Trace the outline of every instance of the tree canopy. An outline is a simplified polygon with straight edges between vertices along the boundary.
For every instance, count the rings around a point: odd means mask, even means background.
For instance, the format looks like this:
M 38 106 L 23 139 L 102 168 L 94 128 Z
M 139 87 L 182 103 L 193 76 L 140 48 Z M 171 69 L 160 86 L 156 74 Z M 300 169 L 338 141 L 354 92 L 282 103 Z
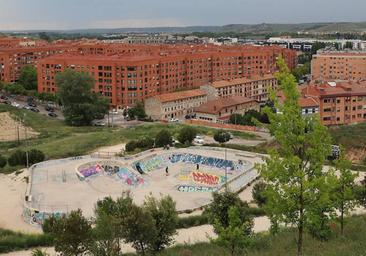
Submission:
M 20 76 L 18 82 L 20 84 L 27 90 L 37 90 L 37 70 L 34 66 L 30 65 L 26 65 L 21 69 Z
M 93 90 L 95 81 L 89 74 L 82 72 L 78 72 L 68 69 L 63 72 L 56 75 L 56 83 L 58 87 L 58 91 L 57 94 L 60 101 L 63 106 L 62 110 L 65 117 L 66 123 L 76 126 L 90 125 L 93 120 L 105 115 L 108 111 L 109 101 L 100 95 L 91 91 Z
M 300 95 L 297 86 L 295 77 L 291 75 L 282 57 L 278 62 L 280 71 L 276 76 L 279 82 L 280 89 L 284 92 L 286 98 L 283 104 L 278 103 L 273 92 L 271 96 L 281 114 L 274 113 L 267 107 L 265 111 L 269 117 L 270 123 L 268 127 L 279 147 L 271 151 L 270 155 L 260 167 L 260 171 L 264 181 L 268 185 L 265 192 L 266 200 L 265 209 L 272 222 L 273 231 L 277 229 L 279 223 L 291 224 L 298 229 L 297 248 L 297 254 L 302 256 L 303 240 L 303 235 L 305 228 L 310 227 L 314 229 L 318 228 L 315 224 L 323 223 L 332 216 L 333 211 L 330 193 L 332 188 L 328 172 L 323 172 L 324 161 L 330 152 L 330 137 L 326 128 L 321 124 L 318 116 L 303 117 L 298 101 Z

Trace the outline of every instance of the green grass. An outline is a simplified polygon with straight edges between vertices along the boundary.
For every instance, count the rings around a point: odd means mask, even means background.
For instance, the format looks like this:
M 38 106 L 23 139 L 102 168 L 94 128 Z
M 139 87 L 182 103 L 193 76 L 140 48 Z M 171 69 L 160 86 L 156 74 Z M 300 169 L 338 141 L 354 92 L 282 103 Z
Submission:
M 33 148 L 41 150 L 46 154 L 46 158 L 49 159 L 77 156 L 89 153 L 100 147 L 124 143 L 130 140 L 139 139 L 145 136 L 154 137 L 160 130 L 165 129 L 169 130 L 176 139 L 180 129 L 185 125 L 179 124 L 147 123 L 134 127 L 128 128 L 92 127 L 72 127 L 65 125 L 62 121 L 25 110 L 16 108 L 6 105 L 0 105 L 0 112 L 8 112 L 12 115 L 24 119 L 25 124 L 40 133 L 38 137 L 25 141 L 21 141 L 19 145 L 17 141 L 7 142 L 0 142 L 0 154 L 8 157 L 11 153 L 17 149 L 22 149 Z M 196 127 L 199 134 L 213 136 L 216 130 L 211 128 L 200 127 Z M 250 133 L 240 132 L 235 132 L 234 135 L 246 139 L 255 139 L 256 135 Z M 11 167 L 7 166 L 1 171 L 8 173 L 17 169 L 19 167 Z
M 49 235 L 39 234 L 25 234 L 2 229 L 0 229 L 0 253 L 5 253 L 7 252 L 20 250 L 37 247 L 50 246 L 52 245 L 52 239 Z
M 344 126 L 334 127 L 330 128 L 329 130 L 333 139 L 336 144 L 339 144 L 343 146 L 347 149 L 352 148 L 366 148 L 366 123 L 360 123 L 360 124 Z
M 304 256 L 359 256 L 366 255 L 366 241 L 365 237 L 366 231 L 366 216 L 359 216 L 349 218 L 345 227 L 345 233 L 344 237 L 340 236 L 339 231 L 336 227 L 329 241 L 323 242 L 314 239 L 306 233 L 304 243 Z M 275 236 L 270 235 L 267 233 L 262 233 L 254 236 L 251 244 L 247 251 L 247 256 L 277 256 L 296 255 L 296 232 L 292 229 L 285 229 Z M 170 248 L 158 254 L 158 256 L 226 256 L 230 255 L 228 251 L 214 244 L 206 243 L 200 243 L 192 245 L 181 245 Z

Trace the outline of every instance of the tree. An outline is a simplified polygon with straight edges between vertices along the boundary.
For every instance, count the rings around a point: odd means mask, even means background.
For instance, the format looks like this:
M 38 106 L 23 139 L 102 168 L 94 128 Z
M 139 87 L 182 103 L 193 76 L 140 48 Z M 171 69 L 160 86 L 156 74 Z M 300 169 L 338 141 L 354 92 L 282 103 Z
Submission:
M 215 132 L 214 136 L 214 140 L 221 144 L 229 141 L 231 136 L 230 135 L 229 133 L 223 130 L 219 130 Z
M 356 185 L 354 188 L 354 191 L 357 203 L 361 205 L 365 208 L 366 208 L 366 175 L 363 180 L 362 180 L 360 185 Z
M 121 254 L 120 249 L 120 243 L 121 237 L 120 233 L 122 228 L 122 220 L 117 217 L 116 213 L 118 208 L 116 202 L 111 197 L 107 197 L 102 200 L 99 200 L 96 205 L 95 211 L 95 221 L 93 231 L 94 244 L 91 247 L 91 251 L 94 255 L 103 256 L 116 256 Z M 129 199 L 127 200 L 132 203 Z
M 223 226 L 219 220 L 215 221 L 214 227 L 219 238 L 213 241 L 220 246 L 225 247 L 230 250 L 231 255 L 243 255 L 244 248 L 248 246 L 250 241 L 250 237 L 246 230 L 251 229 L 251 223 L 248 221 L 243 221 L 240 217 L 240 213 L 238 207 L 233 206 L 228 209 L 228 226 Z
M 303 63 L 305 64 L 299 66 L 292 70 L 292 73 L 295 77 L 297 81 L 301 80 L 304 76 L 311 73 L 311 67 L 310 62 Z
M 213 200 L 207 210 L 209 215 L 209 219 L 211 223 L 216 223 L 218 222 L 221 227 L 226 228 L 229 226 L 229 211 L 230 207 L 235 207 L 239 210 L 240 214 L 240 218 L 243 223 L 246 222 L 251 223 L 250 229 L 247 230 L 249 233 L 253 224 L 251 215 L 249 217 L 248 211 L 249 207 L 247 203 L 242 201 L 237 194 L 230 191 L 226 191 L 221 193 L 215 192 L 213 194 Z M 214 231 L 217 232 L 217 230 Z
M 88 74 L 84 72 L 78 72 L 68 69 L 63 72 L 56 75 L 56 83 L 58 87 L 58 92 L 57 94 L 63 106 L 63 114 L 64 114 L 66 123 L 76 126 L 91 125 L 93 120 L 107 113 L 109 104 L 107 99 L 91 91 L 94 87 L 94 79 Z
M 144 105 L 142 102 L 138 102 L 133 108 L 129 108 L 128 111 L 128 116 L 133 119 L 136 118 L 141 120 L 142 119 L 146 118 L 147 116 L 145 112 Z
M 27 90 L 37 90 L 37 70 L 34 66 L 30 65 L 27 65 L 21 68 L 20 76 L 18 82 L 21 85 Z
M 290 74 L 284 60 L 280 57 L 278 64 L 280 71 L 276 76 L 280 86 L 284 93 L 286 99 L 282 105 L 276 100 L 275 93 L 271 93 L 271 97 L 275 104 L 282 114 L 275 114 L 267 106 L 265 109 L 270 121 L 269 128 L 271 135 L 273 135 L 279 147 L 271 151 L 269 157 L 265 159 L 265 164 L 258 166 L 262 177 L 267 186 L 265 194 L 267 198 L 265 209 L 272 222 L 274 228 L 280 223 L 290 224 L 297 228 L 297 255 L 302 255 L 303 245 L 303 233 L 308 224 L 316 222 L 316 218 L 323 218 L 324 216 L 318 214 L 320 209 L 327 209 L 330 202 L 330 178 L 328 173 L 323 171 L 323 165 L 327 155 L 330 153 L 330 138 L 327 129 L 320 122 L 319 117 L 302 117 L 301 110 L 298 102 L 299 94 L 296 81 L 294 76 Z
M 158 252 L 169 246 L 173 243 L 174 239 L 173 237 L 176 233 L 176 229 L 178 218 L 176 210 L 176 204 L 170 196 L 163 197 L 158 200 L 150 195 L 144 200 L 143 210 L 150 214 L 153 220 L 155 227 L 155 234 L 153 240 L 149 242 L 149 249 L 154 252 Z
M 335 161 L 335 169 L 337 177 L 336 184 L 333 191 L 332 196 L 335 203 L 336 207 L 340 214 L 339 218 L 341 226 L 341 234 L 344 235 L 344 216 L 348 214 L 356 205 L 355 195 L 354 191 L 356 174 L 351 172 L 351 162 L 345 158 L 344 154 L 342 153 L 340 158 Z
M 351 49 L 352 51 L 353 47 L 353 43 L 351 41 L 347 41 L 344 46 L 344 49 Z
M 16 84 L 6 84 L 4 88 L 5 91 L 10 94 L 21 95 L 22 95 L 26 94 L 26 90 L 25 89 L 22 85 L 18 84 L 14 83 Z
M 1 168 L 5 167 L 7 163 L 7 159 L 5 157 L 0 155 L 0 168 Z
M 75 211 L 71 211 L 69 215 L 65 217 L 59 219 L 55 219 L 52 227 L 50 231 L 54 238 L 54 243 L 56 252 L 61 252 L 63 255 L 68 256 L 82 255 L 83 253 L 88 251 L 92 244 L 92 229 L 91 225 L 87 220 L 82 214 L 81 209 Z
M 260 208 L 261 207 L 266 204 L 267 199 L 265 195 L 265 191 L 267 186 L 266 185 L 263 181 L 260 181 L 253 186 L 252 195 L 254 200 Z
M 52 40 L 52 39 L 49 34 L 48 34 L 45 32 L 40 32 L 38 35 L 41 40 L 46 40 L 44 41 L 51 42 Z
M 155 224 L 154 220 L 151 214 L 147 209 L 134 205 L 132 205 L 130 209 L 130 214 L 125 218 L 124 223 L 125 242 L 132 243 L 132 247 L 136 249 L 139 254 L 145 255 L 149 249 L 149 245 L 153 244 L 154 245 L 157 234 L 157 228 Z
M 35 149 L 31 149 L 28 153 L 29 164 L 35 164 L 41 162 L 45 160 L 45 155 L 42 151 Z
M 196 129 L 192 127 L 186 126 L 181 129 L 178 136 L 178 141 L 183 144 L 191 144 L 195 137 L 196 137 L 197 133 Z
M 156 135 L 155 142 L 155 146 L 158 147 L 163 147 L 167 145 L 171 145 L 173 140 L 172 137 L 171 133 L 167 130 L 162 130 Z

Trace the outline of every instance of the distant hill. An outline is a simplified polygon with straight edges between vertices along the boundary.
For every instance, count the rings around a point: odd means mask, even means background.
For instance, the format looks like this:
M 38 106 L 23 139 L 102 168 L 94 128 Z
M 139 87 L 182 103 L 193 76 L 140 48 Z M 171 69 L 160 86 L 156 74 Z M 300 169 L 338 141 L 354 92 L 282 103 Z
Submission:
M 177 27 L 159 27 L 137 28 L 122 28 L 100 29 L 86 29 L 64 30 L 46 30 L 48 32 L 52 32 L 76 34 L 89 34 L 134 33 L 168 33 L 187 34 L 195 32 L 216 32 L 220 33 L 224 32 L 247 33 L 259 34 L 274 33 L 295 33 L 301 31 L 311 33 L 324 33 L 347 32 L 353 33 L 358 32 L 366 32 L 366 22 L 340 22 L 334 23 L 327 22 L 323 23 L 310 23 L 288 24 L 273 24 L 269 23 L 255 24 L 232 24 L 221 26 L 199 26 Z M 34 32 L 32 33 L 40 32 L 45 30 L 34 30 L 28 31 L 13 31 L 16 32 Z

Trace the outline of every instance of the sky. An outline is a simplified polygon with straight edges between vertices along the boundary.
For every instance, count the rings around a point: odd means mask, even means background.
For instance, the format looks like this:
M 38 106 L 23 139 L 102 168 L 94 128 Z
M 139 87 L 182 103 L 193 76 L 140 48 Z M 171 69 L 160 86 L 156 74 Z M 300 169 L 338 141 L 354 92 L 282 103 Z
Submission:
M 349 21 L 366 21 L 366 0 L 0 0 L 0 30 L 61 29 L 138 27 L 212 25 L 269 23 L 295 23 Z

